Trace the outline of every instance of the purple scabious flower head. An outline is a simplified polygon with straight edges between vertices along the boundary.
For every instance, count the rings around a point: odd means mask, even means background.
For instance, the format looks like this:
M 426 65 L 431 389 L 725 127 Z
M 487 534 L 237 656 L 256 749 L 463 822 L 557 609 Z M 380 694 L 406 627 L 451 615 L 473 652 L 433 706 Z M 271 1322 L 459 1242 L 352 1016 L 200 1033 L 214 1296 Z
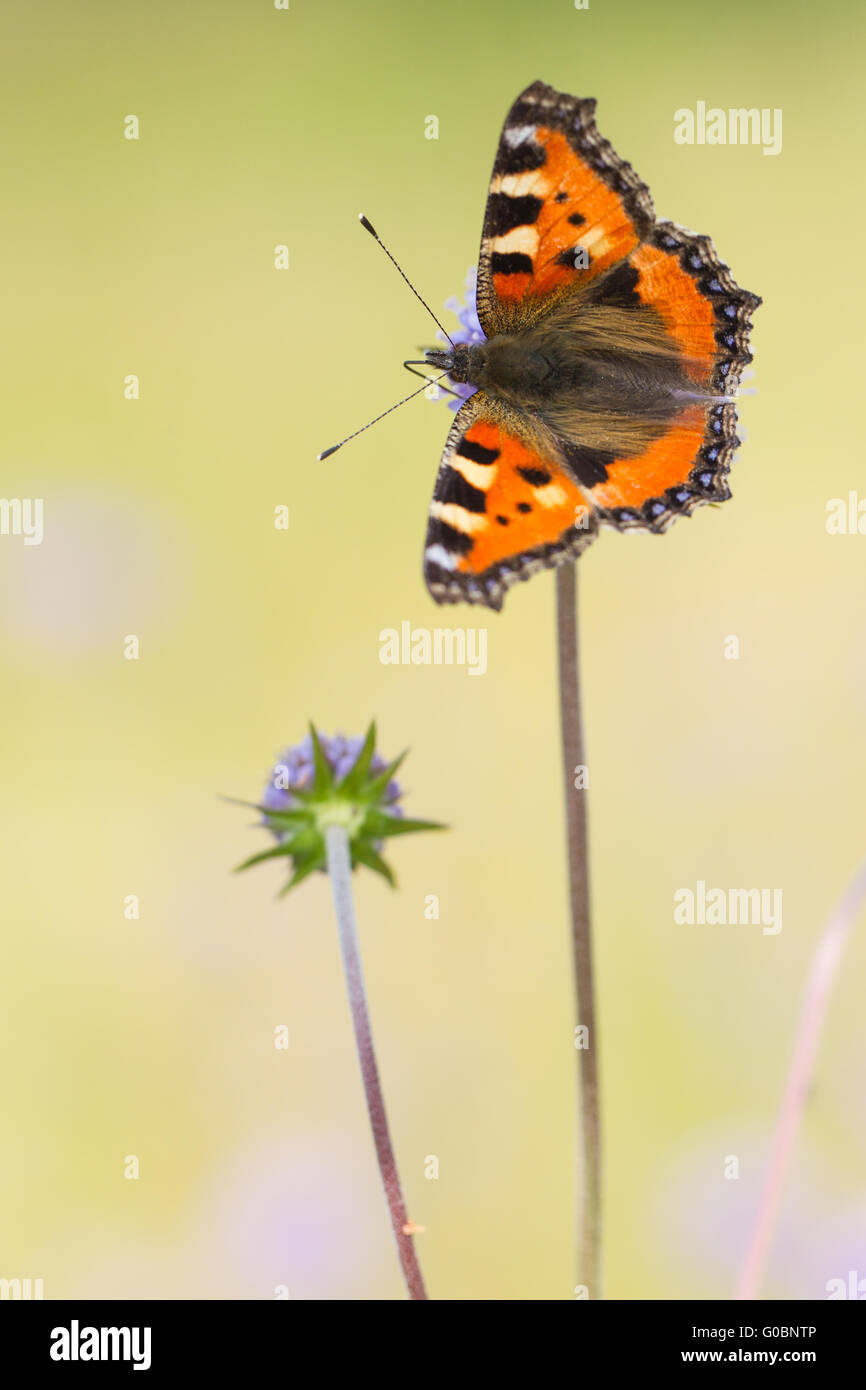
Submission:
M 326 869 L 327 857 L 325 831 L 334 824 L 344 827 L 349 841 L 353 869 L 362 864 L 384 876 L 393 886 L 395 876 L 381 855 L 382 843 L 390 836 L 443 827 L 436 822 L 407 819 L 399 802 L 404 792 L 394 776 L 406 753 L 389 763 L 375 749 L 375 726 L 371 724 L 365 737 L 329 736 L 319 734 L 315 727 L 297 744 L 283 751 L 255 808 L 262 814 L 261 824 L 276 837 L 276 846 L 247 858 L 237 870 L 283 855 L 291 862 L 292 873 L 284 892 L 312 872 Z
M 467 274 L 465 281 L 465 290 L 463 302 L 454 296 L 446 301 L 445 307 L 457 316 L 460 326 L 450 335 L 454 344 L 477 344 L 487 341 L 479 321 L 477 311 L 477 269 L 473 266 Z M 450 381 L 450 389 L 457 393 L 455 396 L 446 396 L 448 407 L 456 412 L 466 400 L 470 398 L 477 388 L 467 383 L 457 383 Z M 441 342 L 447 342 L 442 334 L 437 334 Z
M 283 751 L 275 762 L 263 792 L 261 804 L 265 811 L 286 811 L 297 807 L 299 803 L 293 792 L 310 790 L 315 772 L 312 734 L 307 734 L 298 744 Z M 362 736 L 348 736 L 338 733 L 333 736 L 318 734 L 326 761 L 334 773 L 336 781 L 341 781 L 356 764 L 366 741 Z M 403 816 L 403 809 L 398 803 L 404 793 L 398 782 L 392 778 L 385 787 L 382 802 L 394 815 Z M 381 774 L 387 767 L 386 760 L 375 750 L 370 760 L 369 770 L 372 775 Z M 276 833 L 280 833 L 274 825 L 269 824 L 267 814 L 264 823 Z

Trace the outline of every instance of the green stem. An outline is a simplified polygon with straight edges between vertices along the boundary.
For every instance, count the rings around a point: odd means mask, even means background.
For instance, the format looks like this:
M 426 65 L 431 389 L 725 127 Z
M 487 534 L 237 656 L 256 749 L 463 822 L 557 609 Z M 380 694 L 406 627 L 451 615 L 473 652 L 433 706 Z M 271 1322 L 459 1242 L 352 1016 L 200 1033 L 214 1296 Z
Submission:
M 556 569 L 559 694 L 563 757 L 572 948 L 578 1023 L 587 1029 L 587 1045 L 576 1048 L 581 1159 L 578 1169 L 578 1277 L 592 1299 L 601 1299 L 601 1151 L 599 1106 L 598 1051 L 595 1010 L 590 915 L 586 788 L 575 789 L 575 770 L 586 765 L 583 738 L 580 695 L 577 602 L 577 564 L 568 561 Z
M 330 825 L 325 832 L 328 869 L 332 891 L 347 989 L 371 1128 L 394 1236 L 410 1300 L 426 1300 L 427 1296 L 412 1237 L 389 1131 L 385 1107 L 374 1049 L 365 988 L 352 890 L 349 840 L 345 828 L 339 825 Z

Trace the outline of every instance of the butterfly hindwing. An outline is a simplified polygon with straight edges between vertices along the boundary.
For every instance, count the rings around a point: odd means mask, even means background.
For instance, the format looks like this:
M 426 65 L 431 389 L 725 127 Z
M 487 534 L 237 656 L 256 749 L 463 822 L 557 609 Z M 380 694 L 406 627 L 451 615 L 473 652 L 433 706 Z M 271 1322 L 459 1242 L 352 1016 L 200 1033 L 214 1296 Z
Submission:
M 705 404 L 689 406 L 672 421 L 668 430 L 643 453 L 614 463 L 604 484 L 592 493 L 594 503 L 603 511 L 599 521 L 621 528 L 644 525 L 662 531 L 676 514 L 688 514 L 701 502 L 719 502 L 731 496 L 726 481 L 732 456 L 740 443 L 736 433 L 736 408 L 733 398 L 744 367 L 752 360 L 748 345 L 752 314 L 762 301 L 756 296 L 739 288 L 709 239 L 665 221 L 654 226 L 648 238 L 628 256 L 627 266 L 636 273 L 635 292 L 641 302 L 656 310 L 680 351 L 684 370 L 709 397 Z
M 584 491 L 547 444 L 537 435 L 530 422 L 478 390 L 458 412 L 447 439 L 431 505 L 425 552 L 425 579 L 433 597 L 439 602 L 466 601 L 500 609 L 508 586 L 542 569 L 579 554 L 597 534 L 597 523 Z
M 709 238 L 697 235 L 670 222 L 659 222 L 652 229 L 646 240 L 629 255 L 628 263 L 637 273 L 636 292 L 640 300 L 658 312 L 682 356 L 685 369 L 701 387 L 720 394 L 730 394 L 738 385 L 743 367 L 753 359 L 747 348 L 752 314 L 762 301 L 758 297 L 740 288 L 719 258 Z
M 726 472 L 722 460 L 722 447 L 707 441 L 716 439 L 713 429 L 717 413 L 725 407 L 691 406 L 678 414 L 670 423 L 663 434 L 638 453 L 610 460 L 604 467 L 604 475 L 586 490 L 598 523 L 621 530 L 641 528 L 659 532 L 664 530 L 675 516 L 688 514 L 702 502 L 721 501 L 730 495 L 724 481 Z M 736 445 L 732 420 L 725 420 L 730 436 L 725 446 L 728 452 Z M 704 457 L 714 451 L 715 457 Z

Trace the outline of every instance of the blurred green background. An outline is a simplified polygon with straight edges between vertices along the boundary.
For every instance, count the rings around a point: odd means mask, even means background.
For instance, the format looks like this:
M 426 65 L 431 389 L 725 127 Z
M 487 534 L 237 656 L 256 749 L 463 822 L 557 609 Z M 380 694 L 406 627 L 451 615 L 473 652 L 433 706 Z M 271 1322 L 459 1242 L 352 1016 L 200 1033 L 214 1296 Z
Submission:
M 433 606 L 419 575 L 426 511 L 450 412 L 420 398 L 322 465 L 315 454 L 411 389 L 399 363 L 431 338 L 431 325 L 355 217 L 363 208 L 435 308 L 460 290 L 476 250 L 490 166 L 506 107 L 535 78 L 598 101 L 599 126 L 651 186 L 658 213 L 712 236 L 740 284 L 762 295 L 731 503 L 678 523 L 666 537 L 603 535 L 579 563 L 602 1054 L 608 1294 L 629 1299 L 729 1296 L 756 1198 L 810 952 L 823 917 L 865 850 L 866 537 L 827 535 L 825 503 L 862 485 L 859 258 L 864 193 L 849 171 L 861 123 L 861 11 L 851 3 L 693 3 L 382 4 L 244 2 L 44 5 L 8 1 L 2 12 L 4 171 L 3 495 L 45 498 L 44 544 L 1 538 L 4 958 L 0 984 L 0 1276 L 43 1277 L 46 1297 L 272 1298 L 383 1299 L 402 1295 L 364 1111 L 325 878 L 278 902 L 278 867 L 232 878 L 231 867 L 266 841 L 220 794 L 256 798 L 275 755 L 314 718 L 325 731 L 359 732 L 375 715 L 386 755 L 409 745 L 407 813 L 448 820 L 453 831 L 395 843 L 398 893 L 367 874 L 356 887 L 376 1038 L 400 1164 L 432 1298 L 564 1300 L 573 1296 L 572 1178 L 574 1066 L 550 574 L 512 592 L 502 615 Z M 866 1260 L 866 1024 L 862 1005 L 866 931 L 854 936 L 831 1013 L 765 1292 L 810 1299 Z M 488 671 L 381 665 L 378 633 L 402 622 L 488 628 Z M 784 889 L 784 930 L 674 925 L 673 892 L 696 884 Z M 783 108 L 784 148 L 676 146 L 673 112 L 696 104 Z M 140 637 L 140 660 L 123 659 L 126 635 Z M 290 1027 L 289 1052 L 273 1048 L 276 1025 Z M 124 919 L 128 894 L 140 896 L 140 921 Z M 274 246 L 286 243 L 291 268 L 274 269 Z M 424 918 L 426 895 L 440 896 L 439 921 Z M 124 1179 L 127 1154 L 140 1157 L 140 1180 Z M 128 374 L 140 377 L 140 400 L 123 398 Z M 724 1179 L 726 1156 L 740 1157 L 740 1180 Z M 140 118 L 140 140 L 123 138 L 128 114 Z

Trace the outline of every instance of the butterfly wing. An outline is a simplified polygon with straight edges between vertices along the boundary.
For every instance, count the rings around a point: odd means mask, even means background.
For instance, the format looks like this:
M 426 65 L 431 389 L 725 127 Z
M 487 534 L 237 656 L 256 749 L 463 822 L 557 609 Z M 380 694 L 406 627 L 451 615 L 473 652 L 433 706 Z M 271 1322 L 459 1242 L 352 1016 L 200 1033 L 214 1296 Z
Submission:
M 708 239 L 666 221 L 655 225 L 645 240 L 629 255 L 623 269 L 631 279 L 635 301 L 655 309 L 679 351 L 684 369 L 701 395 L 673 418 L 663 435 L 641 454 L 615 461 L 591 493 L 601 523 L 618 527 L 645 526 L 662 531 L 677 514 L 689 514 L 699 503 L 724 501 L 731 495 L 726 481 L 732 457 L 739 444 L 734 396 L 744 368 L 752 359 L 749 347 L 752 315 L 762 300 L 738 286 Z
M 459 409 L 447 439 L 431 504 L 424 560 L 425 579 L 434 599 L 439 603 L 463 601 L 500 609 L 508 586 L 544 568 L 579 554 L 597 534 L 597 520 L 586 494 L 562 461 L 553 441 L 546 439 L 529 419 L 479 390 Z
M 519 96 L 506 116 L 494 165 L 483 227 L 479 260 L 477 302 L 479 320 L 487 337 L 514 329 L 532 320 L 537 311 L 549 306 L 551 296 L 569 292 L 625 258 L 653 228 L 654 216 L 650 192 L 627 162 L 621 159 L 599 132 L 594 121 L 595 100 L 571 97 L 537 81 Z

